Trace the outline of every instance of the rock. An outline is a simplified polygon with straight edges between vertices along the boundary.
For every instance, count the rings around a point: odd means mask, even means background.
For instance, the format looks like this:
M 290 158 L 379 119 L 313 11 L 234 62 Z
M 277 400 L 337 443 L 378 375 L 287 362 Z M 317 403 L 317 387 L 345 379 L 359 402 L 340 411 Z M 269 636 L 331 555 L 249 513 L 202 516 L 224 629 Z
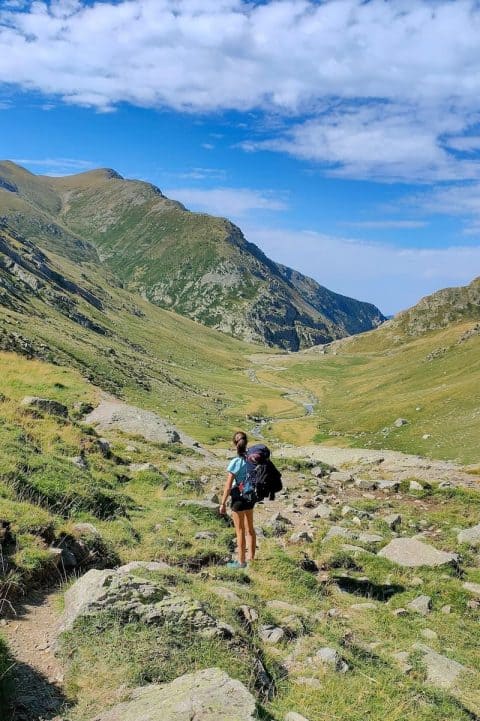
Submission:
M 430 545 L 413 538 L 396 538 L 379 551 L 378 555 L 402 566 L 409 567 L 417 567 L 426 566 L 433 567 L 448 564 L 454 564 L 458 562 L 458 558 L 457 554 L 440 551 Z
M 316 466 L 311 469 L 311 473 L 314 477 L 319 478 L 321 478 L 327 475 L 325 468 L 324 468 L 320 466 Z
M 377 482 L 379 490 L 386 491 L 398 492 L 400 488 L 400 482 L 391 480 L 381 480 Z
M 407 608 L 411 611 L 418 613 L 422 615 L 427 615 L 430 613 L 432 606 L 432 602 L 430 597 L 425 595 L 421 595 L 413 600 L 407 604 Z
M 246 605 L 241 605 L 238 610 L 238 616 L 246 625 L 250 627 L 254 625 L 259 619 L 259 615 L 257 610 L 253 608 Z
M 451 613 L 451 606 L 449 605 L 444 605 L 440 609 L 442 613 L 447 615 Z
M 347 552 L 356 553 L 362 553 L 368 555 L 375 555 L 371 553 L 373 552 L 368 551 L 362 547 L 354 545 L 348 544 L 342 544 L 341 549 L 342 550 Z
M 313 543 L 313 536 L 306 531 L 302 531 L 292 534 L 290 537 L 290 542 L 295 544 L 307 542 L 306 543 Z
M 440 654 L 439 654 L 429 647 L 421 643 L 414 643 L 413 649 L 419 651 L 423 654 L 423 660 L 425 664 L 427 672 L 427 681 L 438 688 L 450 689 L 454 687 L 459 675 L 467 669 L 459 663 Z
M 431 438 L 431 434 L 430 434 L 426 433 L 428 434 L 423 434 L 422 436 L 422 440 L 427 440 Z
M 393 654 L 393 658 L 397 663 L 402 673 L 407 674 L 412 671 L 413 667 L 409 662 L 409 658 L 410 656 L 408 652 L 398 652 Z
M 216 534 L 214 532 L 208 531 L 199 531 L 194 536 L 195 540 L 213 540 L 216 538 Z
M 402 518 L 400 514 L 394 514 L 390 514 L 386 516 L 382 519 L 387 525 L 391 530 L 396 531 L 400 527 L 402 522 Z
M 314 660 L 318 661 L 322 664 L 333 668 L 337 672 L 344 673 L 348 670 L 348 666 L 337 651 L 335 649 L 328 647 L 324 647 L 315 652 Z
M 359 535 L 358 533 L 358 541 L 362 542 L 363 543 L 373 543 L 371 544 L 378 543 L 384 541 L 384 537 L 377 534 L 364 533 L 360 533 Z
M 86 460 L 85 459 L 82 455 L 77 455 L 79 456 L 70 457 L 69 460 L 78 468 L 82 470 L 86 470 L 88 469 L 88 465 Z
M 357 538 L 357 535 L 351 531 L 341 526 L 332 526 L 328 531 L 323 540 L 328 541 L 334 538 L 338 537 L 353 540 Z
M 480 597 L 480 584 L 478 583 L 466 582 L 463 583 L 463 588 L 464 588 L 471 593 L 472 593 Z
M 171 570 L 171 567 L 167 563 L 160 561 L 133 561 L 119 567 L 116 571 L 116 573 L 123 574 L 128 574 L 136 570 L 141 570 L 153 572 L 165 571 L 166 570 Z
M 109 570 L 100 571 L 92 569 L 79 579 L 65 594 L 65 609 L 59 629 L 60 632 L 71 630 L 78 617 L 95 615 L 107 610 L 115 613 L 118 618 L 126 622 L 134 620 L 149 624 L 185 624 L 193 631 L 204 637 L 231 637 L 234 631 L 228 626 L 212 617 L 199 602 L 184 595 L 181 595 L 159 583 L 132 576 L 125 572 Z
M 305 717 L 295 712 L 288 712 L 285 717 L 285 721 L 309 721 Z
M 369 491 L 378 489 L 378 484 L 376 480 L 362 479 L 356 479 L 354 485 L 358 488 L 362 490 Z
M 68 408 L 63 404 L 54 400 L 31 396 L 27 396 L 22 399 L 21 404 L 22 406 L 64 418 L 68 417 Z
M 237 594 L 231 590 L 227 588 L 223 587 L 213 587 L 212 592 L 220 598 L 229 602 L 234 603 L 239 603 L 242 601 Z
M 412 480 L 411 482 L 410 480 L 409 489 L 411 491 L 423 491 L 423 486 L 418 482 L 414 480 Z
M 333 471 L 335 472 L 330 473 L 329 479 L 334 483 L 347 484 L 353 482 L 354 479 L 351 473 L 347 472 Z
M 182 507 L 193 507 L 206 509 L 214 511 L 218 511 L 219 506 L 218 504 L 206 499 L 202 500 L 188 499 L 190 500 L 184 500 L 180 501 L 179 506 Z
M 398 428 L 404 426 L 408 424 L 410 422 L 406 419 L 402 418 L 397 418 L 394 422 L 394 424 L 393 425 Z
M 275 512 L 270 519 L 270 523 L 271 525 L 280 524 L 288 526 L 292 526 L 293 524 L 291 520 L 279 512 Z
M 105 438 L 100 438 L 97 440 L 97 444 L 102 455 L 106 458 L 110 458 L 111 454 L 111 446 L 109 441 Z
M 259 628 L 259 636 L 262 641 L 269 644 L 276 644 L 280 642 L 285 636 L 285 632 L 281 627 L 277 627 L 272 625 L 264 625 Z
M 457 538 L 458 542 L 468 544 L 469 546 L 476 547 L 480 546 L 480 524 L 463 530 L 458 533 Z
M 84 418 L 84 422 L 90 425 L 94 425 L 104 433 L 111 431 L 119 430 L 132 436 L 142 436 L 148 441 L 156 443 L 183 443 L 189 446 L 193 446 L 193 441 L 182 433 L 182 435 L 172 426 L 154 412 L 126 404 L 114 398 L 105 398 L 93 411 Z
M 406 616 L 409 614 L 408 613 L 407 609 L 401 607 L 399 608 L 398 608 L 393 611 L 393 615 L 400 617 Z
M 438 639 L 438 634 L 434 631 L 433 630 L 426 628 L 428 629 L 423 629 L 421 632 L 421 636 L 426 639 L 429 640 L 434 640 Z
M 179 677 L 169 684 L 143 686 L 130 693 L 130 700 L 117 705 L 95 717 L 94 721 L 193 721 L 218 721 L 253 721 L 257 718 L 255 699 L 240 681 L 231 679 L 224 671 L 217 668 L 210 668 Z

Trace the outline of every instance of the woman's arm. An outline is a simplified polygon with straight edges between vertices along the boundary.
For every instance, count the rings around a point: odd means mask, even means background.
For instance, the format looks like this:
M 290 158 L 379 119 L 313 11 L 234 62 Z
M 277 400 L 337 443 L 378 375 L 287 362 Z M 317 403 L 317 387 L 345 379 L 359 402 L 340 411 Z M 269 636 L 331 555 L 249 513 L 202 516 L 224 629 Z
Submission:
M 226 503 L 231 491 L 233 481 L 235 477 L 233 473 L 228 473 L 227 479 L 225 484 L 221 503 L 219 508 L 220 514 L 224 515 L 226 511 Z

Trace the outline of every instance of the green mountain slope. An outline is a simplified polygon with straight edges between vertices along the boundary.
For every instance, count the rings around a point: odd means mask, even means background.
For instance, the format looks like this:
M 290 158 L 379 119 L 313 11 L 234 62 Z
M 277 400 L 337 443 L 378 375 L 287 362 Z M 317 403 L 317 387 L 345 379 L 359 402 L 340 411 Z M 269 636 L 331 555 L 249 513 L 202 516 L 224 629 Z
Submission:
M 374 305 L 344 298 L 320 286 L 316 282 L 271 261 L 254 245 L 247 242 L 239 229 L 226 219 L 190 212 L 180 204 L 166 198 L 157 187 L 140 181 L 125 180 L 112 170 L 99 170 L 61 178 L 38 177 L 12 163 L 0 163 L 0 211 L 14 227 L 46 248 L 78 261 L 96 261 L 106 265 L 126 286 L 153 302 L 237 337 L 291 350 L 326 342 L 375 327 L 385 319 Z

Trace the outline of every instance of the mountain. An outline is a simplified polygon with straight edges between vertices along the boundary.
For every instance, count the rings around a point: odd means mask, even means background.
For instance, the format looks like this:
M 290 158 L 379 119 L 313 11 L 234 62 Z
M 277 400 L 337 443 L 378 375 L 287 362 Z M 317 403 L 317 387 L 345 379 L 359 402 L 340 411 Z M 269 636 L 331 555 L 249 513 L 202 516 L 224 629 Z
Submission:
M 480 275 L 467 286 L 454 287 L 443 289 L 423 298 L 411 308 L 401 312 L 394 318 L 393 327 L 400 329 L 408 335 L 415 336 L 426 332 L 444 328 L 451 324 L 464 320 L 480 320 Z
M 113 170 L 104 169 L 58 178 L 37 176 L 8 161 L 0 164 L 0 213 L 13 228 L 46 249 L 82 264 L 104 264 L 128 288 L 156 304 L 242 339 L 295 350 L 372 329 L 385 321 L 384 317 L 375 306 L 333 293 L 302 274 L 273 262 L 256 246 L 246 240 L 240 229 L 226 219 L 188 211 L 183 205 L 167 198 L 154 185 L 136 180 L 126 180 Z

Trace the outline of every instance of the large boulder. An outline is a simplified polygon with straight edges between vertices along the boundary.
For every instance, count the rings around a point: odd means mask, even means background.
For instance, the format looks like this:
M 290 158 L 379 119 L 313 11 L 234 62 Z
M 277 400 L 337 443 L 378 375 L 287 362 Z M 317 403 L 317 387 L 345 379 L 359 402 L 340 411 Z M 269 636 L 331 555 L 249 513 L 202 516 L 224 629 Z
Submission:
M 409 567 L 419 567 L 423 566 L 434 567 L 449 564 L 454 564 L 459 560 L 456 554 L 438 550 L 432 546 L 414 538 L 396 538 L 379 551 L 378 555 L 402 566 Z
M 184 675 L 165 685 L 149 685 L 132 692 L 130 700 L 115 706 L 95 717 L 92 721 L 193 721 L 253 721 L 257 718 L 254 698 L 240 681 L 232 679 L 223 671 L 217 668 L 212 668 Z
M 71 630 L 78 617 L 95 615 L 105 611 L 114 612 L 118 617 L 126 622 L 135 620 L 150 624 L 163 624 L 167 622 L 186 626 L 199 635 L 206 637 L 218 636 L 223 637 L 231 637 L 234 632 L 232 628 L 211 616 L 201 603 L 170 588 L 166 584 L 140 578 L 125 572 L 121 567 L 118 571 L 110 570 L 99 571 L 92 569 L 79 579 L 65 594 L 65 611 L 58 631 L 62 632 Z

